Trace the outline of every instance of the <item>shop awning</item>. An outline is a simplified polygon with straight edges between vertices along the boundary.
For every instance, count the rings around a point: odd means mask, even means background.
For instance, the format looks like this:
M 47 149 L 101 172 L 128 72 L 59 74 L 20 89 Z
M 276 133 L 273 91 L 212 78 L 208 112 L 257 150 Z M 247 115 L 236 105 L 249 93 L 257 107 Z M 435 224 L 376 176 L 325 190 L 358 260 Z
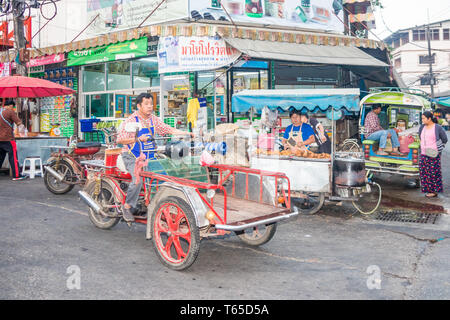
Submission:
M 450 97 L 443 97 L 439 98 L 435 99 L 435 100 L 438 104 L 446 107 L 450 107 Z
M 244 53 L 253 58 L 300 62 L 340 65 L 361 66 L 388 67 L 388 65 L 355 47 L 345 46 L 334 46 L 307 44 L 301 44 L 285 42 L 279 42 L 275 43 L 270 41 L 253 40 L 234 38 L 224 38 L 227 43 Z
M 232 102 L 232 112 L 248 112 L 252 106 L 258 113 L 266 106 L 272 109 L 278 109 L 282 111 L 286 111 L 293 109 L 306 112 L 313 112 L 326 111 L 331 107 L 335 110 L 339 110 L 343 109 L 349 112 L 359 112 L 359 105 L 360 89 L 287 89 L 285 90 L 245 90 L 233 95 Z

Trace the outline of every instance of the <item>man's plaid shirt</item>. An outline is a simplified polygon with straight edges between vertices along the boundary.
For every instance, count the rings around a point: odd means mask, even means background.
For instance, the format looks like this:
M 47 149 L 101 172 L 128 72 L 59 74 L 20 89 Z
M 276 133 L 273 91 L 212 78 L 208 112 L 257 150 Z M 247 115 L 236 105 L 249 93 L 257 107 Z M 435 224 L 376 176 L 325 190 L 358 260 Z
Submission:
M 172 134 L 175 130 L 175 128 L 171 127 L 163 122 L 160 118 L 152 114 L 149 119 L 144 119 L 138 115 L 138 111 L 135 111 L 131 116 L 121 123 L 118 134 L 117 138 L 118 142 L 120 140 L 131 139 L 135 137 L 135 133 L 128 132 L 124 129 L 127 123 L 136 123 L 136 117 L 138 117 L 139 121 L 142 125 L 142 126 L 150 128 L 152 122 L 155 129 L 155 134 L 162 135 L 167 135 Z M 129 150 L 127 145 L 123 145 L 122 152 L 128 152 Z
M 367 114 L 364 124 L 365 130 L 365 137 L 368 137 L 373 133 L 384 129 L 381 127 L 378 115 L 372 111 Z

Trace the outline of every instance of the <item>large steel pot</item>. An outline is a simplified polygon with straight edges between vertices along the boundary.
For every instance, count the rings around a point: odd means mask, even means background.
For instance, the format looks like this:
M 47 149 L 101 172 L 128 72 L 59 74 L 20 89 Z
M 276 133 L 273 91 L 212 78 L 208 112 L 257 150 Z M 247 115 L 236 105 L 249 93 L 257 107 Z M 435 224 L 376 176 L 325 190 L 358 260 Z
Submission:
M 334 181 L 336 185 L 348 187 L 361 187 L 365 186 L 366 182 L 366 173 L 364 159 L 353 157 L 341 157 L 337 156 L 334 161 L 333 169 Z

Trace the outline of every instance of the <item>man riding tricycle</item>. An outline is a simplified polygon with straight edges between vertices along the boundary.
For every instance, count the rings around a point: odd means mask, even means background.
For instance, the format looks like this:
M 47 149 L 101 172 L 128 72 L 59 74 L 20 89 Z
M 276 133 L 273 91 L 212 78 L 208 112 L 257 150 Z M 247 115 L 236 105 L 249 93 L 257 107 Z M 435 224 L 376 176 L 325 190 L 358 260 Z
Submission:
M 199 252 L 200 240 L 207 237 L 220 236 L 235 232 L 241 240 L 250 245 L 258 246 L 270 241 L 276 230 L 277 222 L 296 216 L 297 212 L 291 213 L 290 189 L 282 186 L 290 186 L 289 180 L 284 174 L 232 166 L 218 165 L 200 162 L 199 156 L 192 156 L 190 144 L 183 141 L 173 141 L 162 146 L 157 146 L 155 133 L 184 135 L 186 132 L 163 126 L 158 118 L 152 115 L 151 96 L 142 95 L 137 98 L 138 111 L 123 124 L 119 133 L 118 141 L 124 144 L 124 149 L 110 149 L 105 152 L 105 163 L 84 161 L 83 164 L 88 167 L 88 180 L 83 191 L 78 192 L 81 198 L 89 207 L 89 218 L 100 229 L 110 229 L 123 219 L 129 224 L 133 222 L 145 224 L 147 228 L 146 238 L 153 240 L 154 249 L 163 264 L 175 270 L 184 270 L 193 264 Z M 217 176 L 212 177 L 213 170 Z
M 376 88 L 360 101 L 360 132 L 366 167 L 376 173 L 386 173 L 415 179 L 415 185 L 419 187 L 419 156 L 420 141 L 418 135 L 419 127 L 421 123 L 421 116 L 424 111 L 431 110 L 431 103 L 424 94 L 420 94 L 416 91 L 396 88 Z

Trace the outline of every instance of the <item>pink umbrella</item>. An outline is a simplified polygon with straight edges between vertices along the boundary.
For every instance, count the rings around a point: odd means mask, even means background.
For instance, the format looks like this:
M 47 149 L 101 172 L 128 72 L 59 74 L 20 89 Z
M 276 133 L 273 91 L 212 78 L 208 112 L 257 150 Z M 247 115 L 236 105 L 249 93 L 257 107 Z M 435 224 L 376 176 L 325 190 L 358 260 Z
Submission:
M 58 96 L 69 95 L 75 93 L 74 90 L 52 82 L 47 80 L 21 76 L 9 76 L 7 77 L 0 78 L 0 98 L 34 98 Z

